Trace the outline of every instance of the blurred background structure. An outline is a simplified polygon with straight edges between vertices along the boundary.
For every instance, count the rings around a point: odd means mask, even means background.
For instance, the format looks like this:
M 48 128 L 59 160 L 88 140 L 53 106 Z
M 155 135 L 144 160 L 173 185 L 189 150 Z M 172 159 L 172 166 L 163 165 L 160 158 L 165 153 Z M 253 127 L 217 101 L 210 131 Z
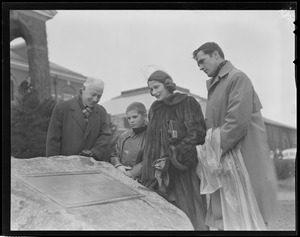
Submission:
M 11 10 L 10 13 L 10 42 L 18 37 L 22 37 L 25 41 L 27 46 L 28 66 L 28 74 L 31 80 L 31 84 L 38 92 L 38 97 L 40 101 L 50 98 L 50 89 L 48 51 L 47 42 L 46 27 L 45 22 L 50 19 L 51 19 L 56 15 L 56 11 L 50 10 Z
M 139 101 L 145 104 L 147 111 L 155 100 L 155 98 L 151 96 L 147 87 L 143 87 L 132 90 L 122 91 L 120 96 L 115 97 L 105 102 L 100 102 L 100 104 L 104 106 L 109 114 L 111 114 L 111 121 L 116 124 L 118 128 L 125 128 L 125 129 L 130 127 L 128 123 L 124 108 L 132 102 Z M 282 150 L 290 148 L 296 148 L 297 144 L 296 128 L 265 118 L 264 119 L 265 124 L 267 132 L 268 143 L 271 150 L 278 148 Z M 186 93 L 194 97 L 198 101 L 201 106 L 204 117 L 205 117 L 206 103 L 206 99 L 198 95 L 192 94 L 189 89 L 177 86 L 177 92 Z
M 87 77 L 72 71 L 68 69 L 56 64 L 49 61 L 49 75 L 47 79 L 47 85 L 49 82 L 50 90 L 50 96 L 57 101 L 63 100 L 67 100 L 73 97 L 79 90 Z M 13 103 L 17 103 L 17 100 L 23 96 L 23 95 L 29 91 L 23 89 L 23 85 L 27 85 L 28 78 L 32 81 L 29 75 L 29 58 L 27 55 L 28 47 L 25 42 L 15 45 L 11 45 L 10 54 L 11 65 L 10 71 L 11 79 L 11 100 Z
M 65 100 L 74 96 L 86 78 L 85 76 L 62 67 L 56 64 L 49 62 L 48 57 L 48 53 L 46 27 L 46 21 L 51 19 L 58 13 L 54 10 L 12 10 L 10 13 L 10 42 L 16 40 L 24 39 L 23 43 L 17 44 L 11 44 L 10 56 L 11 64 L 10 81 L 11 79 L 11 101 L 15 102 L 27 92 L 26 86 L 30 86 L 37 90 L 38 97 L 40 101 L 52 97 L 58 100 Z
M 86 78 L 85 76 L 67 69 L 49 61 L 48 56 L 48 48 L 46 28 L 46 21 L 50 20 L 58 13 L 54 10 L 12 10 L 9 12 L 10 32 L 10 89 L 11 113 L 11 155 L 20 158 L 28 158 L 40 156 L 45 156 L 45 144 L 48 126 L 52 110 L 56 102 L 69 99 L 76 95 Z M 21 43 L 14 44 L 16 41 Z

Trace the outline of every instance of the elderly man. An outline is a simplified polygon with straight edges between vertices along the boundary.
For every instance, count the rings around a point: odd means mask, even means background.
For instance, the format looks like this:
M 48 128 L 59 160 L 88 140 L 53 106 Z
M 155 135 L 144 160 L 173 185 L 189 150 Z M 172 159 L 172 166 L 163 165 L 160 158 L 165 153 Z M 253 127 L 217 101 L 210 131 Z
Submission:
M 81 155 L 91 157 L 97 160 L 103 160 L 105 159 L 104 155 L 111 137 L 111 132 L 109 124 L 107 120 L 107 113 L 104 107 L 98 104 L 102 95 L 104 88 L 104 84 L 102 80 L 94 78 L 88 77 L 82 88 L 77 96 L 67 101 L 60 102 L 54 107 L 48 129 L 46 144 L 46 157 L 57 155 Z
M 196 61 L 199 68 L 211 78 L 207 82 L 208 95 L 205 119 L 207 129 L 214 128 L 220 128 L 222 154 L 225 154 L 238 146 L 241 150 L 243 157 L 257 201 L 260 210 L 265 222 L 269 222 L 273 214 L 273 210 L 276 206 L 276 180 L 274 167 L 269 158 L 269 148 L 267 142 L 264 122 L 261 113 L 262 105 L 251 81 L 245 73 L 234 67 L 230 61 L 225 60 L 224 54 L 221 48 L 215 42 L 207 42 L 193 52 L 193 57 Z

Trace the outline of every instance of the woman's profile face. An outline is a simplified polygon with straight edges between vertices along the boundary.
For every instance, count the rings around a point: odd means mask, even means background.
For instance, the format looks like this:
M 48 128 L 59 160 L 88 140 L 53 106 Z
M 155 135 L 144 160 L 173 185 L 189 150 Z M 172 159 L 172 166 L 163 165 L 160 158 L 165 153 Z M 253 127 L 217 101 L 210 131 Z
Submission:
M 150 94 L 156 98 L 156 99 L 160 101 L 164 99 L 170 95 L 172 94 L 164 85 L 163 83 L 156 81 L 149 81 L 148 84 L 148 86 L 150 90 Z

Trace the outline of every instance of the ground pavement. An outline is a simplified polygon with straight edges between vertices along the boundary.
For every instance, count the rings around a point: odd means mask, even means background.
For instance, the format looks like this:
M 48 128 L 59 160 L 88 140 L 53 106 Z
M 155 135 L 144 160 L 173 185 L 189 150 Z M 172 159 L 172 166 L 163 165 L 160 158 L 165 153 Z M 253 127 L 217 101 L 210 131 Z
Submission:
M 295 231 L 296 229 L 296 207 L 295 202 L 296 198 L 295 185 L 295 177 L 292 178 L 278 181 L 278 197 L 279 203 L 278 212 L 276 216 L 273 221 L 269 223 L 268 230 L 277 231 Z
M 277 213 L 273 220 L 268 224 L 268 230 L 273 231 L 295 231 L 296 229 L 296 207 L 295 202 L 296 198 L 295 187 L 295 177 L 283 180 L 278 180 L 278 208 Z M 211 228 L 212 231 L 217 231 L 217 229 L 215 228 Z

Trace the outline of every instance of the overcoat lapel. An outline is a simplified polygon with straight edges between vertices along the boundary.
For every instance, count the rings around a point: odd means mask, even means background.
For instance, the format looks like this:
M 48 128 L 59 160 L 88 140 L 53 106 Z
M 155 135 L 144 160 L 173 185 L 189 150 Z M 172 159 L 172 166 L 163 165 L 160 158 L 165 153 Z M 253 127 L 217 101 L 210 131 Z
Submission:
M 207 89 L 209 92 L 211 88 L 216 84 L 217 84 L 218 81 L 219 83 L 219 77 L 218 75 L 212 83 L 212 79 L 207 80 L 206 85 L 207 85 Z
M 91 131 L 95 128 L 99 126 L 96 124 L 100 121 L 99 120 L 100 115 L 99 117 L 100 110 L 96 107 L 95 107 L 89 117 L 86 130 L 84 136 L 84 142 L 85 140 L 88 136 Z
M 233 66 L 230 61 L 227 61 L 227 62 L 221 69 L 213 82 L 212 83 L 212 79 L 207 80 L 206 83 L 207 88 L 208 92 L 209 92 L 212 87 L 219 82 L 221 78 L 222 78 L 229 73 L 229 71 L 233 69 Z
M 72 115 L 73 117 L 77 122 L 79 126 L 82 130 L 84 132 L 86 128 L 86 123 L 84 119 L 82 111 L 80 107 L 76 98 L 74 98 L 74 99 L 70 106 L 70 110 L 72 110 Z

